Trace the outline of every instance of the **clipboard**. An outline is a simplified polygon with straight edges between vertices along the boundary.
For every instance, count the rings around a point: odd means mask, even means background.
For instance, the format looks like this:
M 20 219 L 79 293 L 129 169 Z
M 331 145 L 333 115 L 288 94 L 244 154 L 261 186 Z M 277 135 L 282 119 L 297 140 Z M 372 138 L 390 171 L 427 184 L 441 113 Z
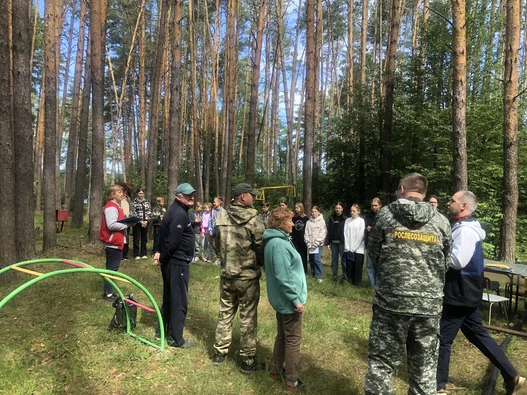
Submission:
M 129 217 L 121 220 L 115 221 L 117 222 L 128 225 L 132 225 L 136 224 L 141 221 L 141 219 L 137 217 Z

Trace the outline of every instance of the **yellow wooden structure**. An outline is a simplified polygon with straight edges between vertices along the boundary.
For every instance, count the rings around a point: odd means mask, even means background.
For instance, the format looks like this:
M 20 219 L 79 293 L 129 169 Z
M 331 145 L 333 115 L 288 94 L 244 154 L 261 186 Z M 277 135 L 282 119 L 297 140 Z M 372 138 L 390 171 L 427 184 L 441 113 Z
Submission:
M 284 186 L 278 186 L 266 187 L 256 188 L 261 192 L 260 195 L 256 196 L 256 200 L 266 200 L 265 192 L 268 190 L 272 190 L 283 189 L 285 190 L 285 196 L 289 198 L 290 197 L 296 197 L 297 195 L 296 191 L 296 187 L 292 185 L 288 185 Z

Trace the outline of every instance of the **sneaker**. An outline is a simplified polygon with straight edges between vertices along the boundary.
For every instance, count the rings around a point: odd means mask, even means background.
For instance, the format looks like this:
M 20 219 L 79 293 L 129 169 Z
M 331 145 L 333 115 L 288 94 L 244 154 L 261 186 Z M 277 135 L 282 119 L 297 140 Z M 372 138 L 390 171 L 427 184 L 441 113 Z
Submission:
M 306 391 L 306 387 L 298 378 L 293 385 L 294 386 L 286 385 L 285 390 L 287 392 L 304 392 Z
M 112 293 L 113 294 L 103 294 L 103 299 L 105 302 L 114 303 L 112 302 L 116 299 L 116 295 Z
M 139 260 L 142 258 L 140 256 L 136 256 L 135 259 L 135 260 Z
M 125 261 L 129 260 L 129 258 L 127 257 L 123 257 L 122 260 Z
M 323 280 L 320 278 L 315 280 L 319 283 L 322 283 Z
M 144 259 L 147 259 L 148 257 L 145 255 L 140 258 Z
M 197 263 L 198 262 L 198 258 L 196 257 L 194 257 L 192 261 L 192 263 Z
M 171 336 L 166 338 L 167 343 L 170 347 L 177 348 L 186 349 L 190 348 L 195 347 L 195 343 L 190 342 L 184 339 L 182 344 L 178 344 Z
M 265 363 L 259 362 L 257 361 L 255 357 L 248 357 L 243 359 L 240 367 L 240 371 L 245 374 L 249 374 L 257 371 L 264 370 L 265 370 L 266 366 Z
M 518 393 L 525 383 L 526 379 L 524 377 L 520 376 L 516 376 L 514 379 L 506 382 L 504 382 L 504 387 L 506 390 L 506 395 L 515 395 Z
M 213 358 L 212 364 L 214 365 L 212 366 L 219 366 L 225 361 L 226 357 L 227 354 L 223 354 L 218 352 L 216 352 Z
M 214 262 L 214 266 L 215 265 L 219 266 L 221 263 L 222 262 L 218 259 L 217 258 Z

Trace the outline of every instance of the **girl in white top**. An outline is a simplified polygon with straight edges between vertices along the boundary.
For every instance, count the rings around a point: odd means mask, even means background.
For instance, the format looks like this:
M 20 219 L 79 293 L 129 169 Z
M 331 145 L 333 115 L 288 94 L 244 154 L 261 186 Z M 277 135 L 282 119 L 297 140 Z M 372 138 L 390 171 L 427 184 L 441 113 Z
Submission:
M 306 228 L 304 235 L 304 240 L 308 250 L 310 263 L 313 277 L 319 282 L 321 282 L 323 277 L 323 272 L 321 258 L 322 246 L 323 246 L 327 231 L 325 222 L 318 206 L 313 206 L 311 218 L 307 221 Z
M 351 208 L 351 217 L 346 220 L 344 227 L 344 253 L 346 258 L 347 278 L 354 285 L 359 285 L 362 278 L 362 272 L 364 260 L 365 244 L 365 221 L 360 216 L 360 209 L 359 205 L 355 204 Z

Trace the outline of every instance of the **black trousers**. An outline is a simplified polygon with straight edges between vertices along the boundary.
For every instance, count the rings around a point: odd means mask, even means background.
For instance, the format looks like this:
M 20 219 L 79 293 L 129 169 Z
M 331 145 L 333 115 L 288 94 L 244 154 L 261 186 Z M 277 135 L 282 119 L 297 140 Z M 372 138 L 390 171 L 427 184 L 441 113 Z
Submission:
M 148 226 L 144 227 L 139 223 L 133 226 L 133 253 L 134 257 L 138 257 L 146 256 L 147 254 L 148 230 Z
M 503 351 L 483 326 L 481 315 L 477 307 L 467 307 L 448 305 L 444 305 L 440 325 L 440 340 L 439 355 L 437 371 L 437 389 L 444 389 L 448 381 L 449 367 L 452 344 L 460 328 L 468 340 L 478 348 L 500 371 L 505 382 L 513 379 L 517 376 L 517 372 Z
M 153 228 L 153 245 L 152 254 L 156 254 L 155 253 L 160 251 L 159 243 L 160 239 L 160 225 L 154 225 Z
M 360 285 L 362 279 L 362 275 L 364 260 L 364 254 L 354 253 L 354 261 L 347 260 L 346 264 L 348 281 L 350 281 L 354 285 Z
M 302 260 L 304 271 L 307 275 L 308 272 L 307 261 L 307 247 L 304 241 L 301 242 L 293 241 L 293 244 L 295 248 L 300 255 Z
M 106 261 L 106 270 L 118 271 L 122 258 L 122 250 L 115 248 L 105 247 Z M 113 289 L 108 281 L 104 280 L 104 294 L 107 295 L 113 294 Z
M 166 337 L 171 336 L 177 345 L 182 345 L 185 341 L 183 337 L 183 333 L 188 307 L 188 296 L 189 268 L 188 264 L 180 264 L 182 265 L 168 263 L 161 265 L 161 270 L 163 281 L 163 303 L 161 308 L 165 329 L 169 327 L 170 333 L 165 334 Z
M 130 228 L 128 228 L 125 230 L 125 234 L 126 244 L 125 242 L 122 252 L 123 250 L 123 255 L 122 259 L 126 259 L 130 258 L 128 257 L 130 238 Z

